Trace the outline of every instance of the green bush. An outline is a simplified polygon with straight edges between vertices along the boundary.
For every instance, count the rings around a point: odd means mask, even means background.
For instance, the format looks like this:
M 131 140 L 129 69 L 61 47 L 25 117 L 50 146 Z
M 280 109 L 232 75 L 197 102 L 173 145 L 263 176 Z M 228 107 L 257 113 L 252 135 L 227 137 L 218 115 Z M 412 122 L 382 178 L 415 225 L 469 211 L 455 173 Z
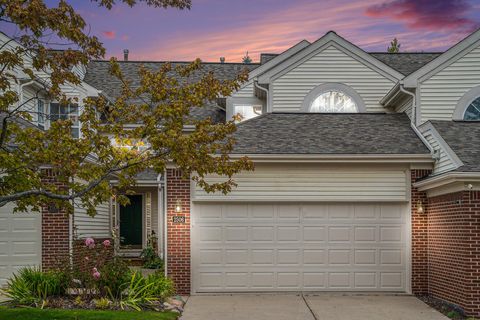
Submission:
M 33 267 L 28 267 L 22 269 L 7 282 L 7 286 L 4 292 L 13 302 L 22 305 L 44 305 L 48 297 L 55 296 L 65 295 L 69 282 L 69 276 L 63 272 L 59 271 L 54 271 L 42 272 L 39 268 Z
M 151 289 L 152 295 L 157 297 L 159 300 L 163 301 L 167 298 L 171 296 L 175 293 L 174 282 L 170 279 L 166 277 L 160 272 L 155 273 L 150 275 L 146 278 L 146 284 L 152 284 Z
M 167 278 L 162 274 L 160 272 L 150 275 L 146 278 L 139 272 L 132 272 L 129 284 L 127 288 L 124 292 L 120 301 L 120 305 L 122 309 L 131 308 L 129 309 L 140 310 L 144 308 L 152 307 L 154 303 L 162 301 L 174 293 L 174 288 L 173 281 Z
M 102 296 L 109 295 L 111 299 L 120 299 L 123 290 L 124 291 L 129 283 L 131 271 L 127 264 L 119 257 L 114 257 L 112 260 L 105 263 L 103 267 L 100 268 L 100 273 L 101 275 L 98 281 L 98 288 Z

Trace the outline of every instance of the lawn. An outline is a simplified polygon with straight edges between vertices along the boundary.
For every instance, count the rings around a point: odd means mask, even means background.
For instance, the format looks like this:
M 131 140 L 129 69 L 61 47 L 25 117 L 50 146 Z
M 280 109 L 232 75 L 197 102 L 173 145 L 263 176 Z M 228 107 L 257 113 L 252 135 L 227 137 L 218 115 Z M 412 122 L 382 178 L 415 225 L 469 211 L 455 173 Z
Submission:
M 39 309 L 33 308 L 14 308 L 0 307 L 0 320 L 83 320 L 175 320 L 179 316 L 178 313 L 168 312 L 151 312 L 121 311 L 106 311 L 84 310 Z

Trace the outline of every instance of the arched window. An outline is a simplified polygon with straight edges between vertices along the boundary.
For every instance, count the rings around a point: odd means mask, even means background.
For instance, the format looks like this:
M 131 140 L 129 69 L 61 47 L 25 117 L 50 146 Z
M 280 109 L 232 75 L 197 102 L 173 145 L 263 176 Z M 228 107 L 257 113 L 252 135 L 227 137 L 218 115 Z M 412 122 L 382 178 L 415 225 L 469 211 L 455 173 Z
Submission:
M 468 91 L 459 99 L 454 112 L 453 116 L 453 120 L 474 121 L 480 121 L 480 86 L 478 86 L 473 88 Z
M 466 109 L 463 118 L 463 120 L 471 121 L 474 120 L 480 120 L 480 97 L 478 97 L 473 101 L 472 101 Z
M 355 102 L 351 97 L 344 93 L 340 91 L 331 90 L 322 93 L 316 97 L 313 101 L 310 106 L 310 112 L 341 113 L 355 113 L 359 111 Z
M 363 101 L 353 88 L 343 84 L 337 83 L 326 83 L 318 86 L 311 90 L 305 98 L 303 103 L 302 112 L 327 113 L 350 113 L 365 112 L 365 107 Z

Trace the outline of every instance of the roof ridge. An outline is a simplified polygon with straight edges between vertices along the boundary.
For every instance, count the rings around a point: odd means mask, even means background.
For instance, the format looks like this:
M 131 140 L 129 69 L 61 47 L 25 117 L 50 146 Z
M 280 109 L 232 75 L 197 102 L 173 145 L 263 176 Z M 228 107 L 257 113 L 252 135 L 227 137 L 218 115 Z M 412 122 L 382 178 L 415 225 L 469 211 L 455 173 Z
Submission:
M 195 61 L 179 61 L 171 60 L 173 61 L 163 60 L 129 60 L 127 61 L 121 60 L 116 61 L 119 63 L 191 63 Z M 200 62 L 203 64 L 208 64 L 229 65 L 246 65 L 244 66 L 253 65 L 260 65 L 260 63 L 253 63 L 247 64 L 240 62 L 225 62 L 223 63 L 221 62 L 205 61 Z M 93 59 L 89 61 L 92 62 L 110 62 L 110 60 L 97 59 Z

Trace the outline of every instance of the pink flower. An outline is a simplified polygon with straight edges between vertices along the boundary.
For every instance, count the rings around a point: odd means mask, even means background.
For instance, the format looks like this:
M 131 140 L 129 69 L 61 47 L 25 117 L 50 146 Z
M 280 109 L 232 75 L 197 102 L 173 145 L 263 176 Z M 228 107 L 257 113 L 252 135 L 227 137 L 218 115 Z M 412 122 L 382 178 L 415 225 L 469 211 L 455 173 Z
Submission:
M 94 267 L 92 270 L 92 274 L 93 278 L 97 280 L 99 279 L 101 275 L 99 271 L 98 272 L 97 268 Z
M 89 257 L 87 256 L 86 256 L 83 258 L 87 261 L 89 261 Z
M 106 239 L 108 240 L 104 240 L 103 242 L 103 246 L 106 248 L 110 246 L 111 245 L 110 240 Z
M 93 238 L 86 238 L 85 243 L 85 244 L 88 248 L 93 249 L 95 246 L 95 242 Z

